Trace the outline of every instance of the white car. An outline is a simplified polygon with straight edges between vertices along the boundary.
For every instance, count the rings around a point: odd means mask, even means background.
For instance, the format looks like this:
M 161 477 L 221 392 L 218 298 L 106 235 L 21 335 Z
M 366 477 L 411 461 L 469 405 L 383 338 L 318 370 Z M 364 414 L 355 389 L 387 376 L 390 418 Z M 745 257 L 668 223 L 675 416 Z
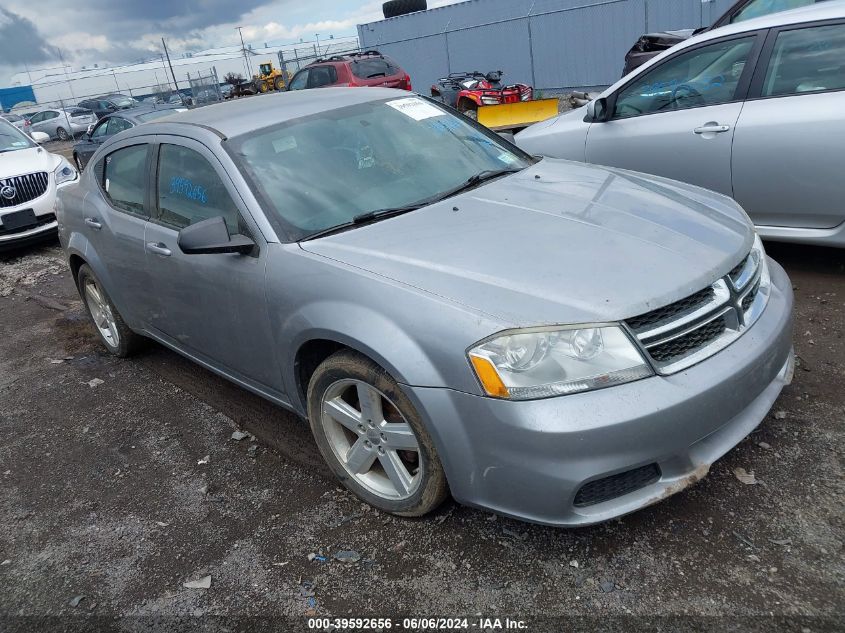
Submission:
M 32 138 L 4 120 L 0 120 L 0 250 L 15 248 L 55 236 L 57 232 L 55 205 L 57 191 L 78 179 L 78 172 L 65 158 L 48 152 L 37 144 L 48 140 L 48 134 L 33 131 Z
M 763 238 L 845 248 L 845 207 L 842 203 L 842 178 L 845 149 L 845 1 L 831 1 L 722 27 L 692 38 L 662 53 L 613 85 L 588 105 L 531 127 L 516 136 L 516 144 L 530 153 L 644 172 L 693 184 L 733 197 L 751 217 Z

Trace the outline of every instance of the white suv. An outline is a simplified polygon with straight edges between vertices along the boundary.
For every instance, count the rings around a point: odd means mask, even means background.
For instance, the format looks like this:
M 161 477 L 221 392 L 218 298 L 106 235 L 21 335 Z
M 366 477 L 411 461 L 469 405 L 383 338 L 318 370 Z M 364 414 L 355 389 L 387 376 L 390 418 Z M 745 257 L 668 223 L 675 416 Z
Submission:
M 55 211 L 56 191 L 79 178 L 76 169 L 63 157 L 49 153 L 37 144 L 49 139 L 45 133 L 33 132 L 31 138 L 6 121 L 0 119 L 0 250 L 21 246 L 56 235 L 57 225 Z

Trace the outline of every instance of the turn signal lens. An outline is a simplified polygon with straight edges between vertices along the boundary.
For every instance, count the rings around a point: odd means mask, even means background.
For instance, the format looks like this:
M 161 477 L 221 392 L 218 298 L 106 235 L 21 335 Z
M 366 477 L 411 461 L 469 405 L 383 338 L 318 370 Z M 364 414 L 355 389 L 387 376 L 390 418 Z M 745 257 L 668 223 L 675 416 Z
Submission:
M 477 375 L 483 387 L 489 396 L 500 398 L 509 398 L 510 394 L 490 360 L 489 359 L 473 355 L 469 356 Z

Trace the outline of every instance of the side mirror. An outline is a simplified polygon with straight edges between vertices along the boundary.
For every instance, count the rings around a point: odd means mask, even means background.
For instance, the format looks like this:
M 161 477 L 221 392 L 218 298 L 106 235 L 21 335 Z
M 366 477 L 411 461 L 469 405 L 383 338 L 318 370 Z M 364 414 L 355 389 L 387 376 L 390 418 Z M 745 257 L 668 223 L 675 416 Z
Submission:
M 255 242 L 247 236 L 241 235 L 230 236 L 224 217 L 217 216 L 191 225 L 182 229 L 179 233 L 177 243 L 184 254 L 221 254 L 230 253 L 249 254 L 255 248 Z
M 598 123 L 607 122 L 610 118 L 609 113 L 608 102 L 606 98 L 600 98 L 587 103 L 587 113 L 584 120 L 585 122 Z
M 33 131 L 35 132 L 31 132 L 31 136 L 32 140 L 38 144 L 41 144 L 50 140 L 49 134 L 43 132 L 37 131 Z
M 90 123 L 86 131 L 87 138 L 88 136 L 89 140 L 91 136 L 95 125 L 91 124 Z

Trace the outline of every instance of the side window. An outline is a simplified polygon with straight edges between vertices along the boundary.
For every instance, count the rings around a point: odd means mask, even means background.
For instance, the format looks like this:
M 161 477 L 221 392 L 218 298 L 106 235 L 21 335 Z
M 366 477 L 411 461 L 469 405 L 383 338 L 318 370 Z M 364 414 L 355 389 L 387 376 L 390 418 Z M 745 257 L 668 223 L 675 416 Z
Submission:
M 736 91 L 755 38 L 751 36 L 705 46 L 677 55 L 640 76 L 618 93 L 612 118 L 618 119 L 641 115 L 713 105 L 734 100 Z
M 336 69 L 332 66 L 315 66 L 310 69 L 310 77 L 309 88 L 319 88 L 325 86 L 331 85 L 337 82 L 337 78 Z
M 309 75 L 309 70 L 306 69 L 299 72 L 295 75 L 291 82 L 289 86 L 289 90 L 301 90 L 307 88 L 308 81 Z
M 91 138 L 102 139 L 107 136 L 107 130 L 110 119 L 106 119 L 99 123 L 92 132 Z
M 845 89 L 845 24 L 840 24 L 784 31 L 779 33 L 772 53 L 762 91 L 763 97 L 788 95 Z
M 110 136 L 131 128 L 134 127 L 132 123 L 120 117 L 113 117 L 109 120 L 108 127 L 108 135 Z
M 213 167 L 205 158 L 195 151 L 181 146 L 164 144 L 160 146 L 158 173 L 158 219 L 163 223 L 179 229 L 204 220 L 220 216 L 224 217 L 231 235 L 243 232 L 240 227 L 238 211 L 225 186 Z
M 147 145 L 138 145 L 118 150 L 107 156 L 104 160 L 104 173 L 103 188 L 107 197 L 113 206 L 134 215 L 148 217 L 144 209 L 146 174 Z
M 736 23 L 778 12 L 810 5 L 818 1 L 816 0 L 753 0 L 731 17 L 730 23 Z

